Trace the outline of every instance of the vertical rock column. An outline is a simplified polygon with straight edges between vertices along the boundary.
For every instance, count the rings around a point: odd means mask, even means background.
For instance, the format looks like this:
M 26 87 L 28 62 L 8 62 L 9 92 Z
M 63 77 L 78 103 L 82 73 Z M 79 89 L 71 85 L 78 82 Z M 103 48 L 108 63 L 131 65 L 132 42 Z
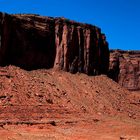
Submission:
M 85 61 L 84 66 L 84 72 L 87 74 L 89 74 L 90 60 L 90 48 L 91 46 L 90 41 L 90 37 L 91 33 L 90 29 L 85 29 L 84 34 L 84 63 Z
M 100 51 L 100 56 L 101 60 L 100 67 L 101 65 L 100 72 L 103 74 L 107 74 L 109 67 L 109 58 L 108 43 L 106 42 L 106 38 L 104 34 L 101 34 L 101 38 Z
M 2 45 L 2 41 L 1 43 L 2 39 L 2 31 L 3 19 L 3 15 L 4 14 L 0 13 L 0 49 Z
M 84 38 L 83 29 L 81 27 L 77 27 L 78 37 L 78 43 L 79 49 L 79 53 L 78 58 L 79 56 L 78 63 L 78 72 L 83 72 L 84 70 L 83 65 L 84 67 Z
M 10 16 L 4 13 L 0 13 L 0 65 L 5 65 L 7 60 L 7 55 L 6 57 L 9 41 L 10 37 L 10 33 L 11 29 L 10 31 L 11 27 L 10 29 L 11 18 Z
M 66 25 L 64 26 L 62 21 L 60 20 L 56 20 L 55 27 L 55 39 L 56 51 L 56 55 L 54 64 L 54 68 L 58 69 L 62 69 L 64 65 L 64 47 L 68 46 L 67 45 L 67 29 Z
M 56 52 L 56 56 L 54 64 L 54 68 L 58 69 L 62 69 L 66 71 L 69 71 L 70 65 L 70 57 L 69 59 L 70 55 L 70 51 L 69 53 L 70 49 L 72 40 L 72 36 L 74 28 L 75 27 L 68 26 L 67 23 L 63 22 L 60 20 L 59 19 L 56 23 L 55 28 L 55 38 Z
M 4 18 L 4 14 L 2 13 L 0 13 L 0 55 L 1 53 L 0 59 L 0 63 L 2 63 L 2 40 L 3 28 Z

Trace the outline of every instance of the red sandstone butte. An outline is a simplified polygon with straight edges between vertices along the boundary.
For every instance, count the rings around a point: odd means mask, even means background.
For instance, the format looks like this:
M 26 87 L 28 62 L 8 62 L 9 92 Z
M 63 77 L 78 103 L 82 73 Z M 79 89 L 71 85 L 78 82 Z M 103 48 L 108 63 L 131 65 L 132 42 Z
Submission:
M 129 51 L 115 50 L 111 50 L 110 57 L 110 67 L 109 76 L 117 82 L 122 86 L 130 90 L 139 91 L 140 91 L 140 51 Z
M 4 13 L 0 13 L 0 34 L 1 38 L 0 61 L 0 65 L 4 66 L 5 65 L 12 64 L 28 70 L 36 69 L 41 68 L 50 68 L 61 69 L 73 73 L 80 72 L 85 73 L 89 75 L 95 75 L 103 73 L 107 74 L 109 63 L 109 53 L 108 44 L 105 35 L 101 33 L 101 29 L 97 27 L 92 25 L 79 23 L 66 19 L 62 18 L 42 17 L 37 15 L 27 14 L 9 15 Z

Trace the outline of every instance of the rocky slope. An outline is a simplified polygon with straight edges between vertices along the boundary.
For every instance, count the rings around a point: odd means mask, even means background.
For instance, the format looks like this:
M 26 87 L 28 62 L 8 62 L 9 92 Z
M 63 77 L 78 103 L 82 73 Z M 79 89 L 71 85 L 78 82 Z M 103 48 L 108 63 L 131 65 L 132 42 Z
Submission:
M 75 75 L 62 71 L 57 71 L 53 69 L 49 70 L 41 69 L 42 70 L 26 71 L 14 66 L 8 66 L 6 67 L 0 67 L 0 140 L 14 139 L 19 140 L 23 140 L 27 139 L 32 140 L 36 139 L 39 140 L 44 140 L 49 139 L 56 140 L 107 140 L 132 139 L 139 140 L 140 136 L 140 94 L 133 94 L 123 88 L 115 82 L 104 75 L 98 76 L 88 76 L 84 74 L 75 74 Z
M 20 106 L 37 106 L 44 107 L 44 106 L 48 107 L 55 106 L 59 108 L 57 109 L 63 108 L 70 108 L 72 112 L 76 111 L 77 112 L 87 112 L 92 114 L 96 113 L 113 115 L 117 113 L 117 114 L 121 113 L 124 115 L 129 116 L 129 112 L 134 118 L 140 117 L 137 111 L 140 111 L 136 108 L 133 114 L 130 112 L 131 108 L 137 107 L 130 104 L 130 102 L 127 98 L 130 94 L 127 90 L 123 89 L 115 82 L 104 75 L 98 76 L 92 76 L 90 77 L 86 75 L 80 74 L 73 75 L 62 71 L 48 70 L 43 70 L 26 71 L 14 66 L 10 66 L 6 67 L 0 68 L 0 106 L 8 106 L 12 108 Z M 139 104 L 138 98 L 135 102 Z M 9 115 L 4 114 L 2 115 L 6 115 L 4 118 Z M 65 109 L 60 110 L 62 111 L 62 113 Z M 32 111 L 28 113 L 33 113 Z M 16 117 L 14 115 L 14 120 Z M 25 115 L 21 117 L 26 117 Z M 27 117 L 31 117 L 30 115 Z M 1 111 L 2 113 L 2 108 Z M 13 116 L 8 116 L 11 117 Z
M 26 15 L 22 14 L 16 15 L 11 15 L 0 13 L 0 65 L 4 65 L 13 64 L 21 67 L 28 70 L 36 69 L 41 68 L 51 68 L 62 69 L 66 71 L 70 71 L 72 73 L 81 72 L 86 73 L 90 75 L 96 75 L 102 73 L 107 73 L 109 64 L 109 55 L 108 44 L 106 41 L 105 35 L 101 33 L 101 30 L 97 27 L 87 24 L 83 24 L 72 21 L 62 18 L 43 17 L 36 15 Z
M 109 76 L 117 82 L 122 86 L 130 90 L 140 91 L 140 51 L 129 51 L 115 50 L 111 50 L 110 53 L 110 67 Z

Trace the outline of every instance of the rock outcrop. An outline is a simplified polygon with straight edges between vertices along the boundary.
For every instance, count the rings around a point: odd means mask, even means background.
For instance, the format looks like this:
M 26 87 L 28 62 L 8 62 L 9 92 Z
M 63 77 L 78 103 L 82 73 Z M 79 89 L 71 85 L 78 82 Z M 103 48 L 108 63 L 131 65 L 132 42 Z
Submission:
M 51 68 L 63 70 L 73 73 L 79 72 L 81 73 L 85 73 L 89 75 L 108 74 L 111 78 L 117 82 L 122 86 L 130 90 L 140 90 L 140 51 L 132 51 L 110 50 L 110 67 L 109 64 L 109 53 L 108 44 L 105 35 L 101 33 L 101 29 L 95 26 L 88 24 L 84 24 L 62 18 L 43 17 L 38 15 L 29 14 L 25 14 L 9 15 L 4 13 L 0 13 L 0 66 L 5 66 L 10 64 L 18 66 L 24 69 L 29 70 L 44 68 L 48 69 Z M 109 72 L 107 71 L 109 67 Z
M 108 45 L 105 35 L 101 33 L 101 31 L 98 27 L 87 24 L 83 24 L 72 21 L 62 18 L 42 17 L 38 15 L 25 14 L 11 15 L 0 13 L 0 65 L 2 66 L 12 64 L 28 70 L 36 69 L 41 68 L 50 68 L 61 69 L 72 73 L 81 72 L 85 73 L 89 75 L 97 75 L 102 73 L 106 74 L 108 70 L 109 64 L 109 52 Z
M 140 51 L 129 51 L 115 50 L 111 50 L 110 53 L 110 64 L 109 77 L 110 77 L 120 84 L 122 86 L 130 90 L 140 90 Z

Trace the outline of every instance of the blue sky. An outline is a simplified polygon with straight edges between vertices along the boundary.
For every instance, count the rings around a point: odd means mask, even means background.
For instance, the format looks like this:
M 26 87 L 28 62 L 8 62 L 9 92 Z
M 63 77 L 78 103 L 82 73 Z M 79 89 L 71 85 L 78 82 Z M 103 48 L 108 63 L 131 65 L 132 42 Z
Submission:
M 117 49 L 132 50 L 140 50 L 140 0 L 0 0 L 0 11 L 10 13 L 34 13 L 46 16 L 52 16 L 54 17 L 61 16 L 80 22 L 89 23 L 100 27 L 107 37 L 107 41 L 109 42 L 109 47 L 114 49 L 119 48 Z

